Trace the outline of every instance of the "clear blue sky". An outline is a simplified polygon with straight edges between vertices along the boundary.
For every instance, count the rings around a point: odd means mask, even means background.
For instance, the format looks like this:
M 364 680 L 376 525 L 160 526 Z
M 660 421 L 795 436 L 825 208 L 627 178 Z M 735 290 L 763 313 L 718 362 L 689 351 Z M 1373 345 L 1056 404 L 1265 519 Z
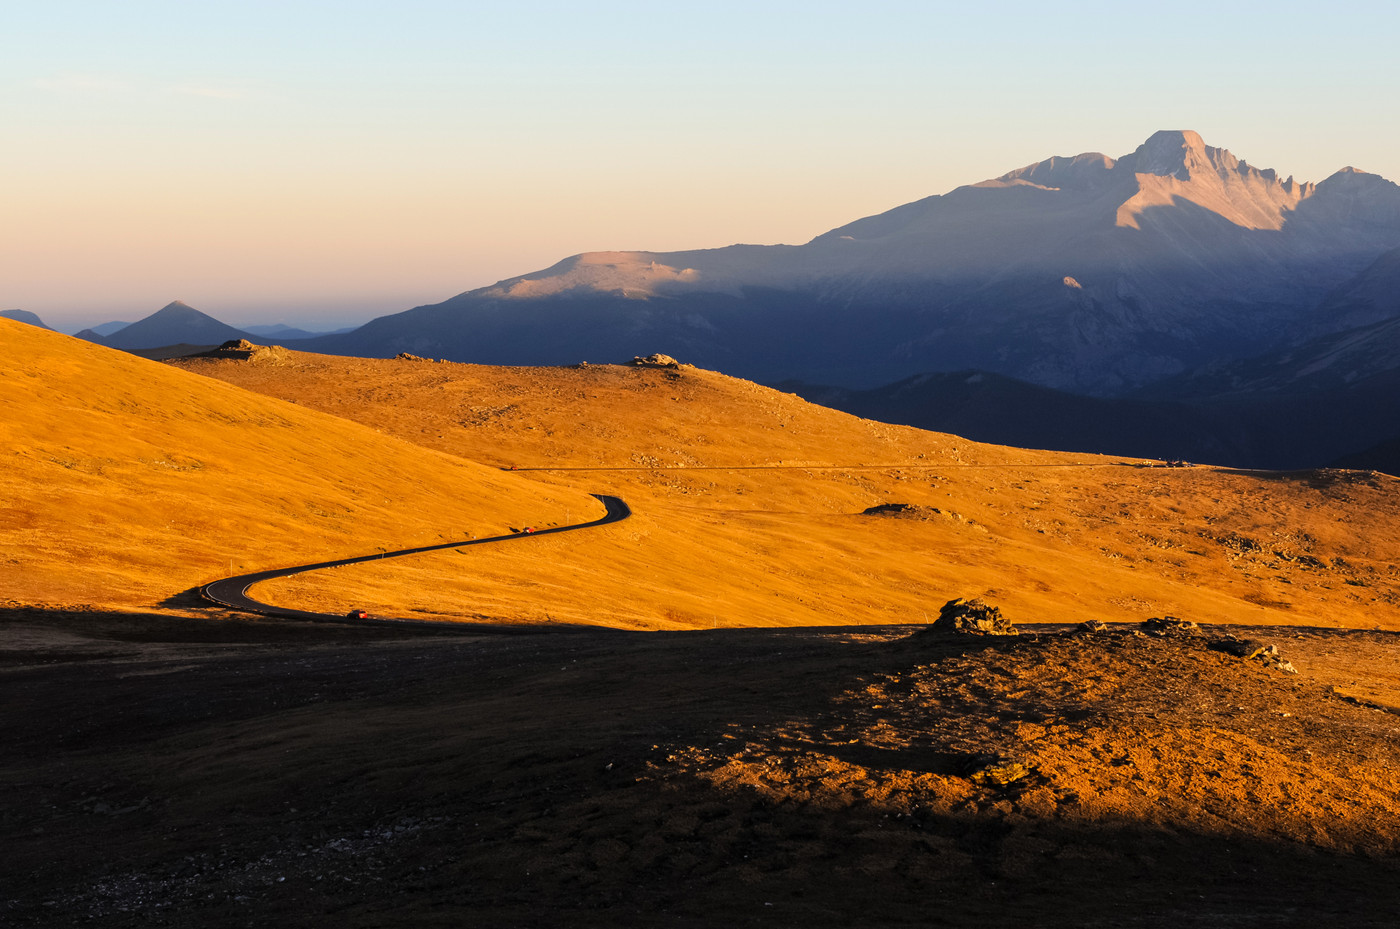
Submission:
M 684 248 L 806 240 L 835 225 L 1047 157 L 1095 150 L 1119 157 L 1159 128 L 1190 128 L 1254 164 L 1316 182 L 1348 163 L 1400 181 L 1400 4 L 1174 2 L 1150 7 L 1125 3 L 751 2 L 306 2 L 0 2 L 0 211 L 0 308 L 31 309 L 61 328 L 142 316 L 177 298 L 232 322 L 349 323 L 442 298 L 588 250 Z

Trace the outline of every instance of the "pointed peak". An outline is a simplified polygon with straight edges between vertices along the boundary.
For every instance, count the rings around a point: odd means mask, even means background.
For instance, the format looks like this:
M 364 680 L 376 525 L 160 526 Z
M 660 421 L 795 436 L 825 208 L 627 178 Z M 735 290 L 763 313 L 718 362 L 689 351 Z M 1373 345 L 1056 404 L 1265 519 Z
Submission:
M 1392 196 L 1398 188 L 1396 184 L 1380 175 L 1350 167 L 1346 167 L 1335 172 L 1316 186 L 1320 189 L 1324 187 L 1330 190 L 1351 190 L 1377 193 L 1387 190 L 1386 197 Z
M 1189 180 L 1195 170 L 1217 170 L 1223 167 L 1234 168 L 1239 164 L 1227 151 L 1207 146 L 1199 134 L 1190 130 L 1162 130 L 1153 134 L 1132 155 L 1135 173 L 1174 177 L 1180 180 Z
M 191 311 L 195 309 L 181 300 L 175 300 L 162 308 L 159 312 L 176 311 Z
M 1355 180 L 1375 178 L 1379 177 L 1363 170 L 1358 169 L 1352 166 L 1347 166 L 1340 169 L 1328 178 L 1328 180 L 1336 180 L 1340 179 Z
M 1347 167 L 1337 171 L 1316 185 L 1317 191 L 1326 193 L 1328 197 L 1338 197 L 1349 198 L 1359 204 L 1364 204 L 1363 208 L 1369 211 L 1380 209 L 1393 217 L 1400 206 L 1400 186 L 1380 175 L 1360 170 L 1353 167 Z
M 1190 150 L 1203 151 L 1207 148 L 1202 138 L 1197 132 L 1190 130 L 1161 130 L 1156 132 L 1146 140 L 1142 147 L 1146 149 L 1158 150 L 1175 151 L 1186 149 Z

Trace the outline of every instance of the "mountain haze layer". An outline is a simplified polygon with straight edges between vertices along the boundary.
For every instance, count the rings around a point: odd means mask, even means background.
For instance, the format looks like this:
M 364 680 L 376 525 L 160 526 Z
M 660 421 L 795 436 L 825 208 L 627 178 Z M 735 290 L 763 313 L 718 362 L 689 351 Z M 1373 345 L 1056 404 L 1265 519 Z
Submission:
M 1099 394 L 1115 394 L 1220 357 L 1243 357 L 1286 345 L 1293 339 L 1343 329 L 1355 315 L 1316 313 L 1318 305 L 1400 244 L 1400 186 L 1349 167 L 1314 185 L 1256 168 L 1189 131 L 1162 131 L 1120 159 L 1096 153 L 1056 157 L 833 229 L 802 246 L 736 246 L 699 251 L 590 253 L 429 306 L 374 320 L 354 333 L 306 342 L 311 350 L 382 356 L 401 352 L 491 363 L 562 363 L 663 350 L 705 366 L 771 382 L 788 378 L 866 388 L 927 371 L 980 368 L 1048 386 Z

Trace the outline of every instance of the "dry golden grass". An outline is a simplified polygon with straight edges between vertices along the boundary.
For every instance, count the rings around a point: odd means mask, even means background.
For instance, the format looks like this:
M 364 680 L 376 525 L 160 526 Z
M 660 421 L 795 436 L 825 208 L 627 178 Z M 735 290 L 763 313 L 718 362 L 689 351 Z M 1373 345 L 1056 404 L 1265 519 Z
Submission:
M 0 371 L 0 440 L 5 462 L 0 469 L 0 591 L 15 601 L 147 608 L 227 573 L 422 544 L 472 533 L 495 535 L 515 520 L 561 521 L 566 511 L 591 517 L 603 513 L 597 501 L 561 487 L 549 487 L 378 433 L 371 428 L 10 320 L 0 320 L 6 363 Z
M 183 368 L 361 422 L 441 452 L 523 470 L 542 489 L 616 493 L 634 506 L 634 519 L 597 531 L 493 548 L 485 547 L 307 575 L 261 586 L 260 596 L 288 605 L 329 610 L 351 601 L 383 615 L 601 624 L 637 628 L 921 622 L 952 596 L 988 596 L 1019 621 L 1137 620 L 1167 613 L 1206 622 L 1400 628 L 1398 481 L 1378 474 L 1256 475 L 1209 468 L 1169 470 L 1115 458 L 999 448 L 948 436 L 857 419 L 754 384 L 706 371 L 603 366 L 531 369 L 274 353 L 247 361 L 202 359 L 179 362 Z M 883 502 L 922 506 L 918 518 L 860 515 Z

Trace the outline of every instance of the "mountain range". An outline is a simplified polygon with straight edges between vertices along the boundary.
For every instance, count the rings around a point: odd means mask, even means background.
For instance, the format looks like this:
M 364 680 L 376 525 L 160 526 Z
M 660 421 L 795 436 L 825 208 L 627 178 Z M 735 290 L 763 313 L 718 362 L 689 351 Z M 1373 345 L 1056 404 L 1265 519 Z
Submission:
M 1388 315 L 1383 279 L 1400 243 L 1400 186 L 1349 167 L 1314 185 L 1254 167 L 1189 131 L 1162 131 L 1117 160 L 1099 153 L 1055 157 L 833 229 L 800 246 L 736 246 L 702 251 L 590 253 L 444 301 L 375 320 L 350 334 L 308 341 L 309 350 L 375 356 L 404 352 L 488 363 L 553 364 L 663 350 L 697 364 L 769 382 L 792 378 L 864 389 L 930 371 L 982 369 L 1040 385 L 1100 396 L 1117 396 L 1212 361 L 1250 357 Z

